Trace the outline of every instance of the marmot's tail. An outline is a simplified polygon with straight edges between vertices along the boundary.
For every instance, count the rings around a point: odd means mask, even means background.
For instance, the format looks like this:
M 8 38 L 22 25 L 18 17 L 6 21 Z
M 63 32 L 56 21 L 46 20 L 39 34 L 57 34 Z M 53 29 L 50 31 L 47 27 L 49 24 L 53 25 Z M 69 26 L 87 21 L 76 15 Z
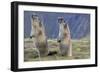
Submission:
M 50 51 L 48 54 L 48 56 L 51 56 L 57 54 L 57 51 Z

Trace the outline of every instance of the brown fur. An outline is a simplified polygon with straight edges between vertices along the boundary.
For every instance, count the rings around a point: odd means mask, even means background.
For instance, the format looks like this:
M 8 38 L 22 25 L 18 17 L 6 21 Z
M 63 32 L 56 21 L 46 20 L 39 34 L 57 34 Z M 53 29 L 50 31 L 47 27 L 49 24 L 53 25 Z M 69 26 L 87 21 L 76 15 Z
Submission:
M 63 34 L 62 33 L 63 39 L 62 38 L 60 43 L 59 41 L 60 51 L 61 55 L 72 56 L 72 45 L 71 40 L 70 31 L 68 26 L 69 25 L 64 22 L 63 22 L 59 23 L 59 24 L 64 27 L 63 28 L 64 31 L 62 32 L 61 30 L 60 33 L 61 31 Z M 61 20 L 62 20 L 62 19 L 61 18 Z M 63 21 L 64 21 L 64 20 L 63 19 Z M 64 24 L 65 25 L 63 25 L 63 24 Z
M 46 56 L 48 54 L 47 43 L 46 36 L 44 32 L 44 30 L 40 21 L 38 17 L 35 18 L 34 16 L 32 19 L 32 25 L 34 29 L 35 33 L 34 36 L 35 34 L 35 38 L 36 42 L 35 40 L 36 46 L 36 48 L 39 50 L 40 56 Z

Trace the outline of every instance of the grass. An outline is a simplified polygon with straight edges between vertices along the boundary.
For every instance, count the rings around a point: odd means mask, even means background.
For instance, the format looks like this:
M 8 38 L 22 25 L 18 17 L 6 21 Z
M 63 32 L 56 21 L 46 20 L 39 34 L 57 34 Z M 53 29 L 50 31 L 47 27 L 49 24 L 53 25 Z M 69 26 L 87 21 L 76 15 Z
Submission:
M 29 38 L 25 39 L 24 44 L 25 44 L 24 51 L 24 60 L 25 62 L 30 61 L 39 61 L 39 60 L 43 61 L 58 60 L 64 60 L 79 59 L 86 59 L 90 58 L 90 43 L 89 39 L 74 40 L 72 40 L 72 49 L 73 53 L 72 51 L 73 55 L 72 57 L 62 56 L 58 55 L 60 54 L 55 54 L 51 56 L 42 57 L 40 60 L 38 56 L 38 51 L 37 53 L 36 49 L 34 45 L 36 45 L 34 43 L 34 39 L 27 39 Z M 59 52 L 59 45 L 56 40 L 48 40 L 48 46 L 50 51 L 55 51 Z

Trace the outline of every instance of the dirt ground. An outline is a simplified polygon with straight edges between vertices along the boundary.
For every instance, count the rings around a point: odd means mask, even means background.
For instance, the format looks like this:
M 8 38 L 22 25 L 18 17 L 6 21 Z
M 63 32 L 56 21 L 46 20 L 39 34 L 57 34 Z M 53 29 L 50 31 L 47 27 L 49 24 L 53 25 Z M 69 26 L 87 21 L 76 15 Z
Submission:
M 35 48 L 34 38 L 32 39 L 26 38 L 24 41 L 24 60 L 25 62 L 32 61 L 43 61 L 58 60 L 66 60 L 81 59 L 86 59 L 90 58 L 90 43 L 89 39 L 74 40 L 72 40 L 72 46 L 73 56 L 71 57 L 63 56 L 59 55 L 58 51 L 59 53 L 59 45 L 56 40 L 50 40 L 52 39 L 48 40 L 48 49 L 51 51 L 55 51 L 58 53 L 50 56 L 48 56 L 39 58 L 39 57 L 36 47 Z

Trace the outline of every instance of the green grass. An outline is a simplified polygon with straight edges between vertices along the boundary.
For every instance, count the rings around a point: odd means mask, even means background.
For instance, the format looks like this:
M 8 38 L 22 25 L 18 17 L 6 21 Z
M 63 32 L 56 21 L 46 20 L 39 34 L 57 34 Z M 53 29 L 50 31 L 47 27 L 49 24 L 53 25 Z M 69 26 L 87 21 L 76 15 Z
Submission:
M 64 60 L 79 59 L 86 59 L 90 58 L 90 40 L 88 39 L 82 39 L 80 40 L 72 40 L 72 46 L 73 56 L 72 57 L 62 56 L 58 54 L 53 55 L 51 56 L 41 57 L 41 59 L 39 59 L 38 55 L 38 51 L 37 53 L 36 49 L 32 48 L 33 47 L 30 48 L 28 44 L 28 47 L 24 49 L 24 60 L 25 62 L 30 61 L 39 61 L 39 60 L 43 61 L 58 60 Z M 55 51 L 59 52 L 59 45 L 56 40 L 48 40 L 48 44 L 50 52 L 51 51 Z M 25 47 L 27 44 L 28 43 L 31 41 L 31 42 L 33 41 L 29 39 L 25 39 L 25 44 L 26 42 Z M 33 43 L 31 45 L 35 44 L 34 43 L 34 40 Z

